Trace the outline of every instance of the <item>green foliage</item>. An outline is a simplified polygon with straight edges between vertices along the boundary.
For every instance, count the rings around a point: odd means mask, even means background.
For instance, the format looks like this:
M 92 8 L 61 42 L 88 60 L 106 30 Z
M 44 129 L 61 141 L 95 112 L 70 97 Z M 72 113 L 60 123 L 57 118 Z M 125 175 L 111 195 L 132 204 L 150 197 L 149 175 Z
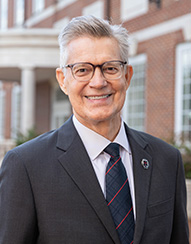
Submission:
M 183 164 L 184 164 L 185 176 L 187 179 L 191 179 L 191 143 L 189 142 L 184 142 L 183 137 L 182 138 L 178 138 L 180 139 L 178 144 L 176 143 L 175 136 L 171 136 L 173 137 L 169 140 L 167 140 L 167 142 L 175 147 L 180 150 L 182 156 Z
M 19 133 L 18 132 L 17 137 L 15 142 L 16 146 L 20 145 L 38 136 L 39 135 L 33 127 L 32 129 L 28 130 L 26 134 Z
M 185 176 L 187 179 L 191 179 L 191 145 L 186 144 L 185 146 L 185 144 L 181 144 L 178 148 L 180 150 L 182 157 L 183 162 L 184 164 Z
M 185 176 L 187 179 L 191 179 L 191 146 L 187 147 L 189 146 L 184 146 L 182 152 L 182 157 L 184 165 L 185 172 Z
M 185 176 L 187 179 L 191 179 L 191 161 L 190 163 L 188 162 L 189 163 L 184 163 L 185 175 Z

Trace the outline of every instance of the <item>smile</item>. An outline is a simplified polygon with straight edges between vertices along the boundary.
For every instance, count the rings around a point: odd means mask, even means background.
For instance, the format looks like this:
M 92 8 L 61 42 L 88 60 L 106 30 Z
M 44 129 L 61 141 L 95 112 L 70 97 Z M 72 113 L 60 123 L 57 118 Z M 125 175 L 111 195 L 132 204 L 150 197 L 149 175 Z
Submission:
M 112 95 L 110 94 L 106 95 L 98 96 L 86 96 L 88 99 L 93 100 L 97 100 L 107 98 Z

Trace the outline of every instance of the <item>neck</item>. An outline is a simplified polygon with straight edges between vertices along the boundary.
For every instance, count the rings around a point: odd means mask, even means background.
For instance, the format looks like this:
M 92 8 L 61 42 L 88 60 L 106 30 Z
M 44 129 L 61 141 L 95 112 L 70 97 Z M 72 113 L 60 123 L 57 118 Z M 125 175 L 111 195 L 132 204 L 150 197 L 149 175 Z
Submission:
M 94 122 L 90 124 L 91 123 L 85 123 L 85 121 L 81 120 L 77 117 L 76 117 L 80 123 L 81 123 L 88 128 L 94 131 L 104 137 L 111 141 L 113 141 L 117 135 L 120 129 L 121 125 L 121 120 L 120 116 L 119 118 L 116 117 L 112 119 L 104 121 L 94 121 Z

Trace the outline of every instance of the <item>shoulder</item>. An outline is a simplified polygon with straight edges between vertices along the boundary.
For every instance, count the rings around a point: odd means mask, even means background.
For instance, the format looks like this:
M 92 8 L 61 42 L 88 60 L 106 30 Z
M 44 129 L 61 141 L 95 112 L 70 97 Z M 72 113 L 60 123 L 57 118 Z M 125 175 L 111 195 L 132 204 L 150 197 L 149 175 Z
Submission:
M 50 150 L 52 150 L 56 148 L 58 143 L 61 138 L 63 144 L 67 142 L 67 138 L 72 136 L 73 131 L 73 127 L 72 120 L 70 119 L 64 123 L 60 128 L 47 132 L 35 138 L 16 147 L 10 151 L 10 153 L 21 154 L 25 158 L 28 154 L 31 157 L 35 156 L 39 156 L 39 154 L 48 154 Z
M 56 137 L 57 131 L 51 131 L 46 133 L 45 133 L 37 137 L 18 146 L 7 152 L 3 160 L 2 165 L 2 166 L 13 167 L 20 165 L 27 165 L 30 161 L 34 166 L 35 161 L 41 157 L 41 155 L 46 155 L 51 149 L 50 145 L 55 145 L 57 136 Z
M 172 145 L 171 145 L 163 140 L 147 133 L 140 131 L 135 130 L 128 127 L 126 127 L 127 134 L 130 141 L 134 141 L 137 144 L 145 149 L 150 153 L 156 155 L 162 154 L 165 156 L 177 156 L 177 154 L 179 158 L 179 150 Z
M 149 134 L 131 129 L 128 128 L 128 139 L 129 139 L 133 157 L 137 159 L 137 154 L 142 155 L 144 159 L 145 158 L 149 157 L 152 164 L 153 174 L 154 174 L 158 175 L 159 171 L 165 178 L 171 178 L 175 179 L 176 177 L 177 172 L 181 172 L 181 175 L 183 175 L 183 165 L 181 155 L 178 149 L 164 141 L 156 137 Z
M 66 123 L 65 123 L 59 128 L 45 133 L 37 137 L 14 148 L 7 153 L 4 159 L 4 161 L 13 160 L 13 158 L 18 161 L 21 161 L 25 163 L 29 162 L 33 162 L 33 165 L 36 161 L 40 161 L 42 159 L 47 160 L 45 159 L 50 160 L 50 157 L 56 156 L 54 155 L 58 153 L 57 147 L 58 148 L 60 144 L 63 145 L 67 144 L 69 140 L 67 139 L 72 137 L 72 135 L 76 135 L 75 134 L 71 120 L 70 118 Z

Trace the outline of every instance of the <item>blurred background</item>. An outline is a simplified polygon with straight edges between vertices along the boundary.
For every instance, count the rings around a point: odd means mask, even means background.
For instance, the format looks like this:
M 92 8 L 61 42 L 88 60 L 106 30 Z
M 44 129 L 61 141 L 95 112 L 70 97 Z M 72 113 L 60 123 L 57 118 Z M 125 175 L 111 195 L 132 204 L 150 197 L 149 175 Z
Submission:
M 59 88 L 55 76 L 55 70 L 59 65 L 59 57 L 58 36 L 59 32 L 73 17 L 81 15 L 92 15 L 106 19 L 115 24 L 122 24 L 129 32 L 130 49 L 128 59 L 134 70 L 134 74 L 123 111 L 123 117 L 130 127 L 144 131 L 167 141 L 180 149 L 182 153 L 187 181 L 189 218 L 191 218 L 191 174 L 191 0 L 186 0 L 0 0 L 0 161 L 9 149 L 37 135 L 58 127 L 71 115 L 71 107 L 67 98 Z

